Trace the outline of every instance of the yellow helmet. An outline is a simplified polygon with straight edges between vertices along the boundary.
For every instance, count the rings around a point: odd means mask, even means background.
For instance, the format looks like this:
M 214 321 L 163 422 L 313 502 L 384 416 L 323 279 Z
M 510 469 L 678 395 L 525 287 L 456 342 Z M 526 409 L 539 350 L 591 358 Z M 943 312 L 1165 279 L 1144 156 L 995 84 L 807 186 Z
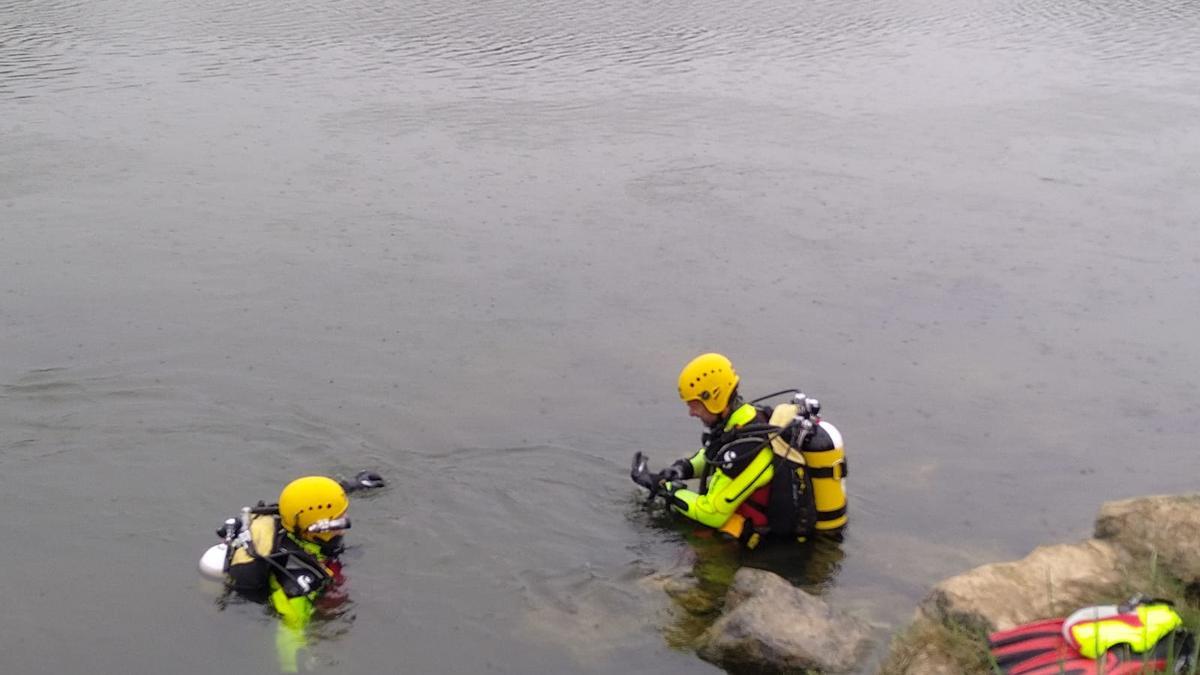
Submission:
M 697 357 L 687 364 L 680 373 L 678 384 L 680 397 L 685 402 L 699 399 L 710 413 L 719 414 L 725 410 L 739 381 L 739 377 L 728 357 L 715 353 L 708 353 Z
M 311 533 L 307 529 L 322 520 L 335 520 L 343 517 L 348 509 L 349 502 L 345 491 L 339 483 L 330 478 L 322 476 L 307 476 L 295 480 L 284 487 L 279 498 L 279 511 L 282 524 L 285 529 L 297 536 L 327 540 L 335 536 L 337 532 L 327 531 Z

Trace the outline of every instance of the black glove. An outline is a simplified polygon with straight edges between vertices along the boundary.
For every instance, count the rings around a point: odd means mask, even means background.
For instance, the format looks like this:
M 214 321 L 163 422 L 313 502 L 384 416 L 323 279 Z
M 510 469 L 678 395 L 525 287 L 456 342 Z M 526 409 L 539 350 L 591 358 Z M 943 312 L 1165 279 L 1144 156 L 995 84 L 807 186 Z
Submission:
M 680 462 L 661 472 L 655 473 L 650 472 L 647 467 L 647 456 L 640 452 L 636 452 L 633 457 L 631 469 L 631 478 L 637 484 L 649 490 L 649 495 L 646 501 L 647 505 L 661 495 L 670 505 L 674 491 L 684 488 L 684 484 L 680 479 L 668 478 L 668 475 L 674 476 L 677 472 L 683 475 L 684 470 Z
M 376 472 L 368 470 L 363 470 L 356 474 L 353 479 L 340 481 L 342 486 L 346 491 L 384 487 L 386 483 L 382 476 Z
M 651 491 L 652 496 L 657 492 L 659 485 L 657 475 L 650 472 L 647 467 L 648 458 L 640 451 L 635 453 L 632 460 L 630 477 L 635 483 Z
M 658 478 L 667 482 L 682 481 L 690 477 L 686 474 L 690 473 L 684 466 L 682 461 L 677 461 L 661 471 Z

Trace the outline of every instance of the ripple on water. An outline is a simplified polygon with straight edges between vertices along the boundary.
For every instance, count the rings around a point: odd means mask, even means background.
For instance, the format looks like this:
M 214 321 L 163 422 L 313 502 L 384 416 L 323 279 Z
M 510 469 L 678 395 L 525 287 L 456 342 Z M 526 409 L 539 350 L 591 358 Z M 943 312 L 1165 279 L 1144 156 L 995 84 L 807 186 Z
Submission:
M 990 0 L 914 3 L 903 0 L 817 0 L 805 3 L 751 0 L 733 10 L 715 0 L 599 3 L 575 3 L 561 0 L 418 1 L 400 8 L 380 0 L 348 0 L 322 3 L 262 2 L 158 3 L 150 0 L 23 3 L 6 0 L 0 9 L 9 20 L 0 32 L 0 94 L 26 97 L 50 85 L 60 88 L 120 88 L 168 77 L 191 83 L 218 78 L 272 79 L 292 85 L 327 83 L 334 73 L 356 76 L 385 73 L 372 87 L 405 88 L 405 74 L 455 80 L 468 89 L 503 92 L 526 89 L 535 70 L 539 86 L 583 88 L 587 79 L 619 84 L 660 74 L 702 72 L 735 83 L 762 70 L 793 68 L 824 76 L 841 71 L 844 61 L 882 70 L 915 51 L 961 46 L 1000 51 L 1038 47 L 1056 52 L 1067 48 L 1097 60 L 1120 60 L 1147 67 L 1168 63 L 1195 73 L 1200 37 L 1199 5 L 1186 0 Z M 733 74 L 712 73 L 710 62 Z
M 1142 67 L 1160 67 L 1165 63 L 1179 65 L 1195 73 L 1197 69 L 1195 55 L 1200 46 L 1200 4 L 1184 0 L 1017 0 L 1010 5 L 988 11 L 987 18 L 1006 29 L 1007 34 L 1028 42 L 1064 45 L 1100 60 L 1118 60 Z
M 0 2 L 0 15 L 6 19 L 0 22 L 0 97 L 27 98 L 42 88 L 77 74 L 83 65 L 76 51 L 77 31 L 72 23 L 58 20 L 56 11 L 43 12 L 41 7 L 34 8 L 25 2 Z M 83 3 L 64 3 L 63 11 L 83 7 Z

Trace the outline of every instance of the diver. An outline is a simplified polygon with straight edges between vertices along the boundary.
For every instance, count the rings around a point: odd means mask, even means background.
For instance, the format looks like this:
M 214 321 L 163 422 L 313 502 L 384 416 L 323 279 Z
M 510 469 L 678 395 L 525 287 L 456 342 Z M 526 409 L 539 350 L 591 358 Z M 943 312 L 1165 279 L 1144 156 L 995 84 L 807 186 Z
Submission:
M 847 520 L 845 482 L 846 464 L 842 437 L 835 427 L 819 417 L 820 403 L 795 389 L 778 392 L 746 403 L 737 392 L 740 379 L 730 360 L 721 354 L 709 353 L 696 357 L 683 368 L 678 378 L 678 391 L 690 414 L 706 426 L 700 450 L 690 457 L 677 460 L 661 472 L 650 473 L 644 453 L 636 452 L 630 478 L 650 491 L 651 497 L 662 496 L 669 508 L 753 549 L 767 536 L 803 541 L 814 534 L 824 534 L 840 541 Z M 792 402 L 772 407 L 757 404 L 780 395 L 794 393 Z M 683 481 L 700 478 L 697 490 L 688 489 Z
M 344 581 L 340 556 L 344 549 L 343 533 L 352 526 L 348 517 L 348 491 L 383 487 L 386 483 L 378 473 L 363 470 L 352 480 L 339 481 L 323 476 L 308 476 L 296 479 L 284 487 L 276 504 L 259 503 L 242 509 L 240 520 L 231 518 L 216 532 L 224 541 L 213 548 L 201 559 L 201 571 L 224 580 L 229 589 L 252 600 L 266 600 L 281 619 L 276 640 L 280 667 L 283 672 L 298 672 L 300 652 L 307 646 L 306 628 L 319 609 L 331 609 L 345 597 L 337 591 Z

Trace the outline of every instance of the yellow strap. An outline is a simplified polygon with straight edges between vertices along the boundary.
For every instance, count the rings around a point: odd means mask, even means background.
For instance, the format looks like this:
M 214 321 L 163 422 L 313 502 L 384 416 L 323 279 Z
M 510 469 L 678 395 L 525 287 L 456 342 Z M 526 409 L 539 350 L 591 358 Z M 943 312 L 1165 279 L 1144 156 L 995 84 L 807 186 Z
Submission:
M 780 435 L 776 435 L 771 442 L 774 453 L 779 456 L 801 465 L 805 465 L 806 461 L 802 453 L 793 447 Z M 799 408 L 794 404 L 781 404 L 774 409 L 769 422 L 772 426 L 783 428 L 793 421 L 798 414 Z

